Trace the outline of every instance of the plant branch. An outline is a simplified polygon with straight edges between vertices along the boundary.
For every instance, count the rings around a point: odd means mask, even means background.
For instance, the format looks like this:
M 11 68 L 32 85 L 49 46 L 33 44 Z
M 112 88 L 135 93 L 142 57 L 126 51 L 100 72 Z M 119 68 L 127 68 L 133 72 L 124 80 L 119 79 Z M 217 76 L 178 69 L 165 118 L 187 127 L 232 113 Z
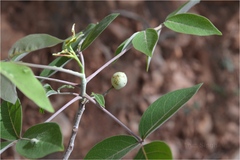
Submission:
M 50 95 L 48 96 L 55 95 L 70 95 L 79 96 L 79 94 L 78 93 L 70 92 L 55 92 L 57 93 L 53 93 Z
M 68 159 L 73 150 L 74 146 L 75 139 L 77 134 L 79 125 L 81 120 L 81 118 L 85 109 L 85 106 L 88 101 L 85 97 L 80 103 L 79 101 L 79 106 L 75 119 L 72 131 L 72 134 L 67 148 L 66 151 L 63 156 L 63 159 L 66 160 Z M 80 86 L 81 86 L 81 90 L 80 95 L 82 98 L 86 93 L 86 85 L 87 83 L 85 75 L 85 69 L 84 58 L 82 52 L 78 51 L 79 57 L 80 55 L 80 60 L 78 58 L 79 63 L 83 64 L 82 65 L 81 68 L 81 72 L 83 76 L 81 78 L 82 82 Z M 81 60 L 81 62 L 79 61 Z
M 85 63 L 83 55 L 81 51 L 78 51 L 78 55 L 79 54 L 82 65 L 82 70 L 81 71 L 83 75 L 83 77 L 81 77 L 82 82 L 80 86 L 81 86 L 81 91 L 80 95 L 83 97 L 85 95 L 86 91 L 86 87 L 87 81 L 85 75 Z
M 79 57 L 80 55 L 80 59 L 82 64 L 82 71 L 80 72 L 84 73 L 85 71 L 85 63 L 84 59 L 83 54 L 82 52 L 78 50 L 78 52 L 77 50 Z
M 39 76 L 34 76 L 38 79 L 40 79 L 47 80 L 57 82 L 70 85 L 75 86 L 79 85 L 77 84 L 79 83 L 75 83 L 71 82 L 58 79 L 45 77 Z
M 53 119 L 64 110 L 73 103 L 82 98 L 83 97 L 77 96 L 76 97 L 72 99 L 72 100 L 67 103 L 56 112 L 49 118 L 44 122 L 49 122 Z
M 81 104 L 80 102 L 80 106 L 79 106 L 77 114 L 75 120 L 72 131 L 72 133 L 69 143 L 68 147 L 63 157 L 64 160 L 67 160 L 69 157 L 74 147 L 74 144 L 78 129 L 79 123 L 80 125 L 81 118 L 85 109 L 85 105 L 87 102 L 86 98 L 84 101 L 83 100 Z
M 91 97 L 87 94 L 84 96 L 90 101 L 93 103 L 104 112 L 114 120 L 121 126 L 130 134 L 136 138 L 139 142 L 142 142 L 142 139 L 134 133 L 124 124 L 117 118 L 107 110 L 103 107 L 102 107 Z
M 97 70 L 89 76 L 86 78 L 87 82 L 88 82 L 93 78 L 100 72 L 104 69 L 109 65 L 119 58 L 120 57 L 130 49 L 130 47 L 127 48 L 122 51 L 116 56 L 114 57 L 110 60 Z
M 84 77 L 84 74 L 74 71 L 67 69 L 65 69 L 61 67 L 52 66 L 42 65 L 29 63 L 19 62 L 13 62 L 21 65 L 25 65 L 30 67 L 39 68 L 53 70 L 63 72 L 74 75 L 75 76 L 80 77 L 80 78 Z

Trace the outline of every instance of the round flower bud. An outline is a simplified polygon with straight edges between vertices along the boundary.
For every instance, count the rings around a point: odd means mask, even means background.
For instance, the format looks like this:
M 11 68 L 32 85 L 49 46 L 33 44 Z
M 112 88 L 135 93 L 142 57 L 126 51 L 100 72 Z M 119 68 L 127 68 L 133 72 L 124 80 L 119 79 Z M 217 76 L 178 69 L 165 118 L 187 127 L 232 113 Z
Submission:
M 33 144 L 35 144 L 39 142 L 39 140 L 35 138 L 33 138 L 29 141 Z
M 114 73 L 111 79 L 111 82 L 113 87 L 118 90 L 124 87 L 127 83 L 127 77 L 125 73 L 123 72 L 117 72 L 115 73 Z

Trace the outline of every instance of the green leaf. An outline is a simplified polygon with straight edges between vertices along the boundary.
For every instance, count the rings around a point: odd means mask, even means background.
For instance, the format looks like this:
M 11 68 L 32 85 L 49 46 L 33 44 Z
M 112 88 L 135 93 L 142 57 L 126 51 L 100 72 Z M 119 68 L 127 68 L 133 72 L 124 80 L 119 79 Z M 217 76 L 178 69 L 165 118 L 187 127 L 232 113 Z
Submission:
M 115 55 L 117 55 L 123 50 L 125 50 L 123 48 L 126 43 L 128 40 L 127 38 L 126 40 L 119 45 L 115 52 Z
M 170 29 L 176 32 L 187 34 L 202 36 L 215 35 L 222 35 L 222 33 L 212 24 L 210 20 L 209 20 L 205 17 L 198 15 L 194 14 L 182 13 L 184 14 L 179 14 L 169 17 L 164 23 L 165 26 Z
M 0 91 L 0 97 L 4 100 L 12 103 L 15 104 L 15 101 L 16 103 L 18 96 L 17 98 L 16 86 L 9 81 L 6 77 L 1 74 L 0 75 L 0 82 L 1 80 L 0 84 L 1 82 Z
M 139 130 L 140 136 L 144 139 L 148 136 L 154 131 L 158 128 L 173 115 L 198 91 L 202 84 L 199 84 L 192 87 L 178 90 L 165 94 L 150 105 L 141 118 L 139 126 Z
M 146 71 L 150 70 L 149 69 L 150 64 L 152 57 L 148 56 L 147 56 L 147 62 Z M 152 56 L 153 56 L 155 49 L 155 48 L 157 44 L 158 43 L 156 43 L 152 51 Z M 160 34 L 161 30 L 159 30 L 157 31 L 158 39 L 159 39 Z M 157 41 L 158 41 L 158 40 L 157 39 Z
M 120 44 L 115 52 L 115 55 L 117 55 L 122 51 L 130 46 L 133 38 L 134 38 L 137 33 L 139 33 L 140 32 L 136 32 L 136 33 L 134 33 L 131 37 L 127 39 L 122 43 Z
M 144 31 L 142 31 L 136 34 L 132 41 L 133 47 L 137 50 L 147 55 L 148 56 L 152 57 L 152 54 L 154 50 L 154 48 L 158 40 L 158 36 L 157 31 L 154 30 L 149 28 Z
M 11 62 L 0 62 L 0 73 L 4 75 L 7 78 L 14 84 L 16 85 L 18 89 L 30 99 L 36 103 L 39 107 L 50 112 L 54 112 L 54 110 L 49 100 L 46 96 L 45 90 L 44 89 L 40 82 L 36 79 L 32 71 L 29 67 Z
M 60 43 L 64 42 L 64 40 L 62 40 L 47 34 L 33 34 L 26 36 L 17 41 L 11 48 L 8 53 L 9 57 L 12 58 L 13 58 L 22 54 L 25 54 L 34 51 L 45 48 L 54 46 Z
M 75 41 L 75 42 L 71 44 L 71 48 L 72 47 L 74 51 L 76 51 L 80 42 L 84 40 L 88 35 L 90 32 L 91 34 L 91 32 L 95 27 L 97 25 L 92 23 L 88 25 L 87 28 L 80 32 L 76 34 L 76 38 L 77 37 L 81 34 L 84 34 L 79 38 Z M 65 43 L 72 38 L 72 36 L 68 38 L 64 43 L 62 49 L 65 49 Z
M 133 158 L 136 159 L 144 159 L 148 160 L 153 159 L 173 159 L 170 147 L 164 142 L 160 141 L 155 141 L 153 142 L 152 142 L 143 146 L 139 149 L 139 151 L 135 157 Z
M 16 145 L 16 149 L 19 154 L 27 158 L 34 159 L 43 157 L 51 153 L 59 151 L 63 151 L 64 147 L 63 146 L 62 136 L 61 131 L 59 126 L 55 123 L 49 122 L 51 123 L 46 123 L 38 124 L 30 128 L 24 133 L 23 138 L 18 141 Z
M 68 63 L 71 59 L 67 57 L 66 57 L 62 56 L 64 57 L 59 57 L 52 61 L 49 65 L 50 66 L 62 67 Z M 53 70 L 45 69 L 44 69 L 40 74 L 40 76 L 45 77 L 49 77 L 58 71 Z
M 170 14 L 168 15 L 166 19 L 168 19 L 168 18 L 177 14 L 185 13 L 189 11 L 192 7 L 200 2 L 200 0 L 189 0 L 189 1 L 185 3 L 176 10 Z
M 29 54 L 29 51 L 28 53 L 26 52 L 27 53 L 18 54 L 12 57 L 11 60 L 12 61 L 16 61 L 14 62 L 19 61 L 20 61 L 20 60 Z
M 42 87 L 44 87 L 46 92 L 46 96 L 48 97 L 55 94 L 58 94 L 58 92 L 54 90 L 53 89 L 49 84 L 46 84 Z
M 62 91 L 60 90 L 66 88 L 70 89 L 74 89 L 74 86 L 70 85 L 64 85 L 60 86 L 57 90 L 58 94 L 59 93 Z
M 97 94 L 93 93 L 90 95 L 94 96 L 95 100 L 99 103 L 100 106 L 105 107 L 105 100 L 103 95 L 101 94 Z
M 134 137 L 125 135 L 120 135 L 118 136 L 114 136 L 106 139 L 102 141 L 97 144 L 89 151 L 84 159 L 107 159 L 105 160 L 114 159 L 120 159 L 130 151 L 135 148 L 139 144 L 137 140 Z
M 22 121 L 22 108 L 19 100 L 17 100 L 15 104 L 13 104 L 9 102 L 3 101 L 0 108 L 0 121 L 1 133 L 0 137 L 1 139 L 10 140 L 16 140 L 20 138 L 21 137 Z
M 95 26 L 92 30 L 87 36 L 83 43 L 82 42 L 81 51 L 85 50 L 97 37 L 106 29 L 106 27 L 119 15 L 118 13 L 114 13 L 112 14 L 111 14 L 107 16 Z

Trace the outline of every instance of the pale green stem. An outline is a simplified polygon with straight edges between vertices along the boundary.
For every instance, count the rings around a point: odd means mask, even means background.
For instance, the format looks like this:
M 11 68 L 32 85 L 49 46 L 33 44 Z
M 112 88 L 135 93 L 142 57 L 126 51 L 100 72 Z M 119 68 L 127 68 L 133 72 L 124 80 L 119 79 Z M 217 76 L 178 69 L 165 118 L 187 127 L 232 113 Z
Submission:
M 79 93 L 67 92 L 62 92 L 58 93 L 54 93 L 49 96 L 54 95 L 70 95 L 79 96 Z
M 57 82 L 70 85 L 75 86 L 79 85 L 77 84 L 79 83 L 75 83 L 71 82 L 58 79 L 45 77 L 39 76 L 34 76 L 38 79 L 40 79 L 47 80 Z
M 78 55 L 80 56 L 80 60 L 77 58 L 79 62 L 81 65 L 81 71 L 84 76 L 80 79 L 82 80 L 81 87 L 81 91 L 80 95 L 83 96 L 84 96 L 86 92 L 86 88 L 87 82 L 85 75 L 85 63 L 83 55 L 81 51 L 78 51 Z M 81 63 L 80 61 L 81 59 Z
M 83 55 L 81 51 L 78 51 L 78 55 L 80 56 L 81 63 L 80 61 L 81 65 L 81 73 L 85 74 L 85 63 Z
M 78 77 L 83 78 L 84 76 L 84 74 L 74 71 L 67 69 L 65 69 L 61 67 L 52 66 L 42 65 L 29 63 L 19 62 L 13 62 L 21 65 L 25 65 L 30 67 L 39 68 L 53 70 L 67 73 Z
M 83 73 L 84 75 L 84 67 L 75 53 L 75 51 L 73 55 L 72 53 L 72 58 L 75 59 L 80 67 L 82 75 Z

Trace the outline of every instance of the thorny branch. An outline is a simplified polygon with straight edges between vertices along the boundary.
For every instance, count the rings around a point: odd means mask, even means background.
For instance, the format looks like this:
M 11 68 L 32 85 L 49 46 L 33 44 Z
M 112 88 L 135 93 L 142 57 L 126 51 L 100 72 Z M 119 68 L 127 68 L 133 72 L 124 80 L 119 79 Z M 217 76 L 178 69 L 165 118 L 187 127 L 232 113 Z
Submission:
M 88 82 L 93 78 L 100 72 L 104 69 L 109 65 L 119 58 L 120 57 L 130 49 L 132 47 L 129 47 L 127 48 L 122 51 L 116 56 L 114 57 L 106 63 L 96 71 L 92 74 L 86 78 L 87 82 Z
M 56 112 L 50 117 L 44 122 L 49 122 L 53 119 L 64 110 L 73 103 L 82 98 L 83 97 L 77 96 L 76 97 L 72 99 L 72 100 L 67 103 Z
M 117 118 L 107 110 L 99 105 L 93 98 L 86 94 L 85 97 L 90 101 L 93 103 L 104 112 L 114 120 L 120 125 L 130 134 L 135 137 L 138 141 L 138 142 L 142 142 L 142 139 L 134 133 L 130 130 L 132 129 L 130 129 Z

